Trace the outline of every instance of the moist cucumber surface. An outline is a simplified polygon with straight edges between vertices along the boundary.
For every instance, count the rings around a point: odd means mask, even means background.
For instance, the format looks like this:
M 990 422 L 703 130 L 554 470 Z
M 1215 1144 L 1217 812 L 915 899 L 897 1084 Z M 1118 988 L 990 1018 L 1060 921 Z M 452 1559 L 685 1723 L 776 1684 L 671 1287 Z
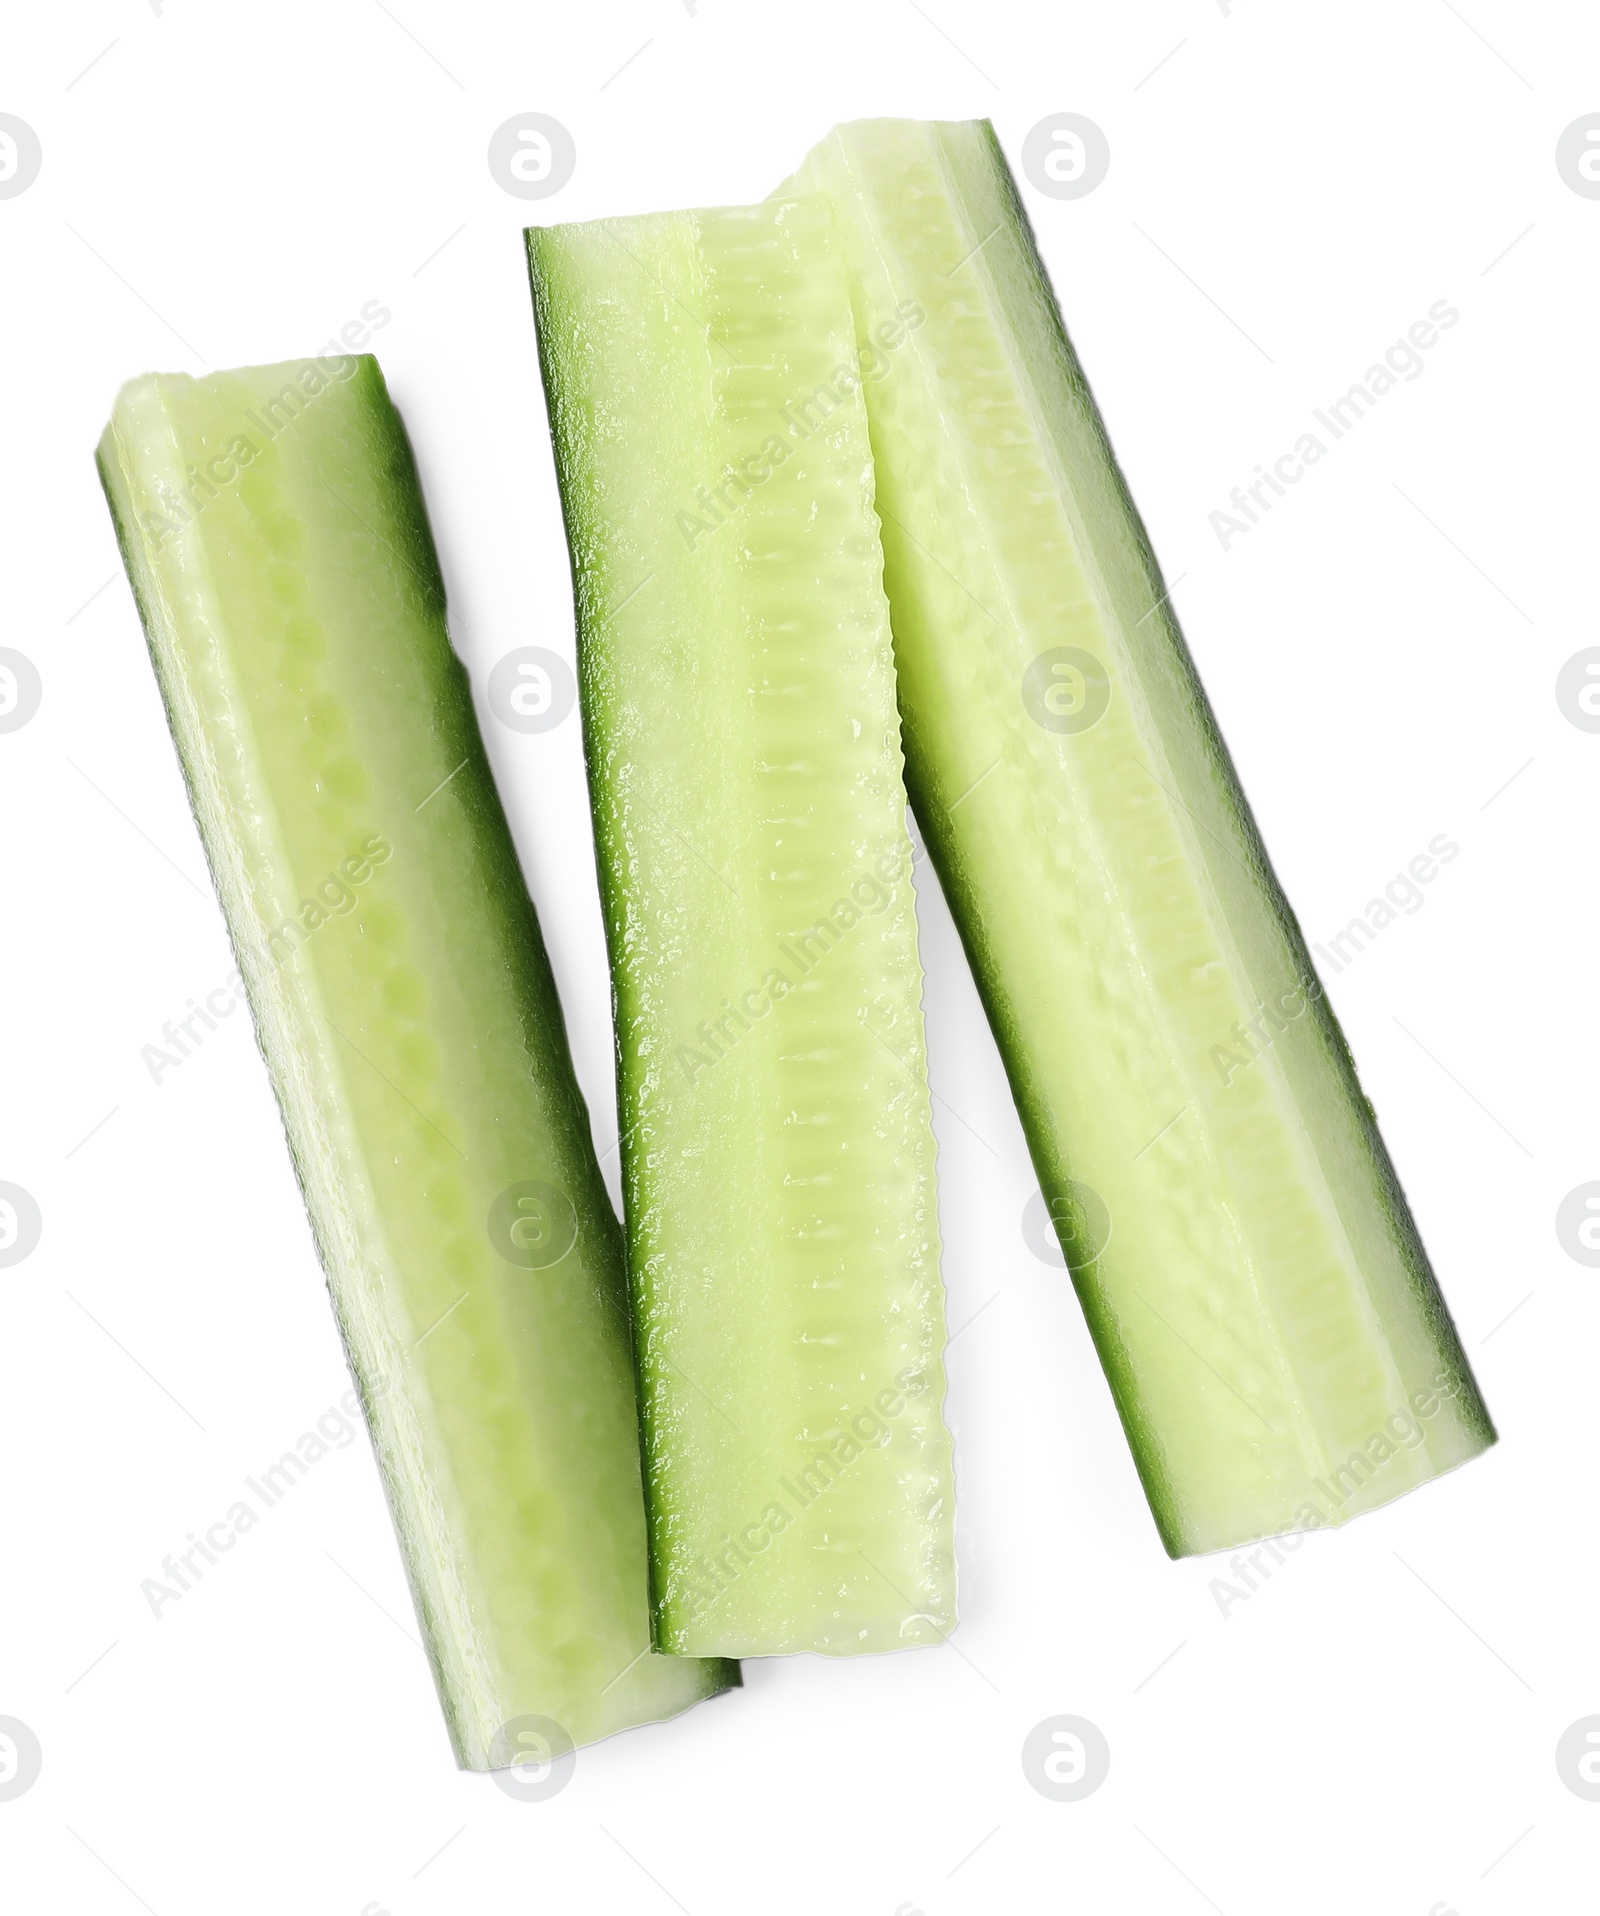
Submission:
M 237 954 L 350 1361 L 357 1377 L 458 1760 L 470 1768 L 498 1767 L 674 1713 L 738 1680 L 734 1666 L 650 1655 L 645 1529 L 620 1233 L 601 1182 L 548 963 L 446 627 L 443 589 L 407 437 L 371 357 L 136 380 L 121 393 L 98 458 L 198 824 Z
M 889 121 L 837 127 L 778 194 L 825 193 L 850 263 L 858 331 L 883 368 L 867 387 L 910 792 L 1002 1051 L 1036 1168 L 1165 1543 L 1176 1556 L 1345 1520 L 1467 1460 L 1495 1435 L 1298 927 L 1272 872 L 1050 289 L 1010 174 L 988 124 Z M 909 333 L 897 317 L 909 301 L 927 320 Z
M 621 1136 L 649 1496 L 657 1644 L 693 1654 L 858 1653 L 939 1641 L 955 1622 L 950 1441 L 942 1420 L 944 1323 L 915 921 L 889 627 L 848 292 L 826 205 L 814 201 L 534 229 L 527 236 L 539 341 L 576 586 L 582 710 L 615 999 Z

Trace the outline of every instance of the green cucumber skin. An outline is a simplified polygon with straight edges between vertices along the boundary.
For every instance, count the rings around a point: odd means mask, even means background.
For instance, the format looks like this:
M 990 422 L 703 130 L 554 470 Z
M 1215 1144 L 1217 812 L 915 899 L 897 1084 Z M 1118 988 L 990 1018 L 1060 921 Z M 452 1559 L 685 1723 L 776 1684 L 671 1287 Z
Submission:
M 963 243 L 983 242 L 979 272 L 1010 275 L 1009 349 L 1041 385 L 1062 394 L 1052 418 L 1074 410 L 1093 452 L 1069 468 L 1090 495 L 1083 511 L 1115 549 L 1103 557 L 1120 584 L 1138 580 L 1142 605 L 1160 608 L 1144 628 L 1138 667 L 1182 716 L 1210 774 L 1204 795 L 1188 792 L 1204 832 L 1227 843 L 1250 878 L 1295 976 L 1316 979 L 1306 942 L 1271 865 L 1187 646 L 1179 630 L 1151 546 L 1065 328 L 1023 206 L 991 126 L 981 123 L 922 127 L 968 195 L 959 204 L 971 223 Z M 1198 1542 L 1174 1489 L 1156 1426 L 1161 1408 L 1133 1360 L 1092 1247 L 1079 1240 L 1072 1172 L 1050 1075 L 1039 1067 L 1035 1037 L 1045 1007 L 1015 992 L 991 936 L 985 867 L 969 853 L 965 822 L 947 812 L 952 731 L 949 713 L 907 694 L 906 652 L 925 644 L 931 615 L 907 585 L 924 566 L 931 526 L 924 519 L 918 540 L 885 515 L 884 540 L 902 683 L 901 705 L 909 790 L 932 860 L 952 910 L 1009 1078 L 1039 1183 L 1051 1211 L 1163 1544 L 1172 1557 L 1246 1541 L 1288 1525 L 1273 1523 L 1227 1541 Z M 1395 1256 L 1406 1272 L 1418 1318 L 1426 1324 L 1469 1455 L 1495 1442 L 1495 1433 L 1326 994 L 1316 990 L 1309 1020 L 1358 1132 Z M 872 200 L 870 147 L 876 123 L 836 133 L 777 194 L 820 188 Z M 859 333 L 869 339 L 888 299 L 929 294 L 907 268 L 904 279 L 874 280 L 871 299 L 857 283 Z M 868 388 L 882 493 L 894 458 L 893 428 L 880 442 L 879 394 Z
M 598 744 L 602 714 L 598 708 L 604 693 L 589 662 L 584 630 L 599 613 L 590 603 L 591 581 L 582 559 L 571 512 L 563 494 L 563 527 L 573 585 L 578 640 L 578 705 L 595 843 L 596 877 L 607 941 L 614 1070 L 619 1089 L 625 1083 L 628 1063 L 624 1033 L 628 1027 L 625 971 L 617 960 L 617 927 L 625 921 L 625 904 L 616 875 L 620 862 L 619 823 L 610 809 L 596 800 L 603 781 Z M 647 1569 L 652 1641 L 658 1651 L 675 1654 L 662 1569 L 665 1558 L 663 1516 L 657 1495 L 649 1441 L 650 1396 L 643 1352 L 637 1334 L 630 1336 L 647 1540 Z M 546 319 L 550 301 L 543 274 L 538 227 L 523 231 L 537 356 L 547 407 L 547 425 L 555 467 L 560 472 L 566 451 L 559 399 L 563 386 Z M 634 1166 L 619 1096 L 619 1166 L 624 1194 L 623 1219 L 637 1202 Z M 631 1281 L 632 1264 L 623 1223 L 624 1269 L 628 1276 L 626 1308 L 636 1315 L 641 1302 L 637 1285 Z
M 617 962 L 615 927 L 624 921 L 624 904 L 615 875 L 619 863 L 618 824 L 609 809 L 595 801 L 602 777 L 597 745 L 600 719 L 596 673 L 587 666 L 584 631 L 594 613 L 589 604 L 590 580 L 581 559 L 571 515 L 563 499 L 563 526 L 573 584 L 578 640 L 578 704 L 595 842 L 596 881 L 606 933 L 613 1032 L 613 1065 L 618 1087 L 624 1084 L 627 1066 L 624 1033 L 627 1027 L 624 972 Z M 640 1462 L 647 1540 L 647 1569 L 652 1642 L 658 1651 L 673 1653 L 662 1571 L 665 1548 L 649 1440 L 649 1389 L 639 1338 L 630 1337 L 635 1398 L 640 1434 Z M 547 404 L 547 423 L 553 459 L 559 472 L 564 454 L 563 431 L 556 396 L 563 388 L 548 334 L 537 227 L 524 232 L 537 357 Z M 618 1150 L 624 1197 L 624 1220 L 636 1198 L 632 1155 L 625 1135 Z M 635 1314 L 639 1306 L 638 1287 L 629 1281 L 626 1307 Z M 624 1269 L 631 1275 L 631 1258 L 624 1252 Z M 623 1122 L 623 1108 L 619 1097 L 619 1128 Z
M 467 1317 L 481 1310 L 508 1340 L 502 1378 L 536 1375 L 542 1363 L 587 1365 L 596 1399 L 588 1431 L 596 1455 L 563 1490 L 559 1446 L 533 1466 L 543 1477 L 534 1490 L 561 1522 L 560 1496 L 601 1498 L 588 1547 L 621 1550 L 638 1447 L 629 1394 L 613 1402 L 608 1373 L 622 1383 L 630 1373 L 622 1236 L 599 1173 L 552 972 L 484 751 L 466 671 L 445 633 L 444 591 L 409 441 L 374 359 L 362 358 L 318 419 L 373 490 L 355 508 L 386 573 L 366 611 L 390 649 L 334 658 L 375 700 L 400 700 L 394 720 L 417 767 L 455 767 L 438 795 L 408 791 L 393 762 L 374 767 L 366 812 L 405 853 L 411 936 L 440 940 L 420 953 L 424 968 L 466 955 L 473 975 L 451 982 L 431 970 L 429 990 L 475 996 L 484 1013 L 482 1060 L 463 1059 L 458 1078 L 494 1101 L 470 1116 L 463 1176 L 487 1193 L 509 1178 L 536 1178 L 566 1193 L 574 1214 L 574 1243 L 563 1261 L 494 1289 L 477 1263 L 460 1267 Z M 483 1769 L 511 1759 L 494 1741 L 498 1725 L 528 1712 L 556 1717 L 578 1742 L 672 1713 L 739 1682 L 736 1664 L 649 1661 L 606 1696 L 547 1686 L 489 1610 L 470 1532 L 426 1517 L 418 1501 L 451 1494 L 452 1472 L 496 1469 L 494 1449 L 470 1451 L 473 1407 L 430 1402 L 427 1383 L 411 1376 L 400 1315 L 375 1326 L 348 1266 L 352 1215 L 339 1164 L 323 1160 L 314 1104 L 307 1103 L 305 1035 L 284 1010 L 281 981 L 303 968 L 350 1030 L 333 951 L 313 933 L 286 968 L 267 947 L 272 925 L 239 877 L 249 867 L 217 768 L 228 752 L 207 729 L 183 638 L 174 639 L 160 556 L 139 526 L 112 429 L 98 461 L 205 854 L 224 907 L 338 1324 L 361 1393 L 458 1762 Z M 572 1568 L 592 1578 L 597 1639 L 632 1607 L 623 1562 L 601 1558 Z M 540 1324 L 516 1302 L 516 1284 L 533 1278 L 549 1284 L 559 1270 L 560 1296 Z M 467 1491 L 477 1510 L 514 1523 L 515 1493 L 493 1482 Z M 267 808 L 294 805 L 293 782 L 267 746 Z M 647 1622 L 642 1500 L 634 1477 L 639 1543 L 634 1565 L 640 1623 Z M 226 536 L 227 505 L 195 520 L 182 537 Z M 576 1340 L 566 1358 L 539 1349 L 538 1336 L 560 1322 Z M 544 1593 L 532 1584 L 494 1593 L 535 1616 Z M 516 1381 L 498 1415 L 526 1416 L 536 1400 Z M 250 733 L 255 713 L 242 699 L 226 719 Z M 439 1536 L 461 1565 L 430 1560 Z M 363 1115 L 347 1102 L 341 1116 L 358 1136 Z M 449 864 L 429 880 L 430 843 Z M 403 1214 L 378 1223 L 405 1236 Z M 382 1261 L 384 1245 L 373 1240 L 360 1252 Z M 252 608 L 230 607 L 246 624 Z

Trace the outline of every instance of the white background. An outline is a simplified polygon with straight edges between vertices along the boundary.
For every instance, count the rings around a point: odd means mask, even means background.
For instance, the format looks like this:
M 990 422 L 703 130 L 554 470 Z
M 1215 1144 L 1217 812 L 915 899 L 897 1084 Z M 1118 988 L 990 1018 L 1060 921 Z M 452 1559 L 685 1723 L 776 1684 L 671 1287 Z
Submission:
M 37 129 L 44 170 L 0 211 L 2 642 L 27 652 L 44 680 L 38 716 L 0 741 L 5 917 L 1 1172 L 42 1206 L 40 1248 L 0 1275 L 0 1707 L 41 1741 L 41 1780 L 0 1809 L 7 1907 L 165 1916 L 419 1916 L 472 1909 L 934 1916 L 1005 1910 L 1483 1913 L 1578 1907 L 1600 1819 L 1557 1775 L 1557 1736 L 1600 1706 L 1593 1416 L 1600 1280 L 1558 1244 L 1556 1205 L 1599 1170 L 1593 984 L 1599 739 L 1567 722 L 1554 696 L 1560 664 L 1594 642 L 1597 202 L 1568 190 L 1553 161 L 1560 130 L 1600 104 L 1600 27 L 1591 10 L 1502 0 L 1026 6 L 1003 0 L 697 0 L 543 9 L 470 0 L 86 1 L 10 10 L 0 33 L 0 106 Z M 1279 873 L 1311 939 L 1327 939 L 1440 831 L 1461 855 L 1330 987 L 1504 1441 L 1467 1469 L 1302 1550 L 1224 1617 L 1208 1585 L 1227 1565 L 1164 1558 L 1068 1284 L 1021 1237 L 1033 1181 L 996 1057 L 942 903 L 923 896 L 929 1033 L 939 1117 L 964 1620 L 951 1646 L 871 1660 L 752 1663 L 744 1692 L 581 1753 L 570 1788 L 531 1806 L 453 1768 L 366 1439 L 334 1453 L 159 1622 L 139 1586 L 349 1386 L 264 1072 L 241 1014 L 156 1086 L 139 1052 L 232 966 L 90 458 L 125 377 L 304 356 L 373 299 L 394 315 L 375 343 L 415 442 L 473 681 L 518 645 L 572 652 L 570 595 L 518 235 L 523 223 L 764 197 L 836 119 L 992 115 L 1012 157 L 1037 119 L 1066 109 L 1105 128 L 1111 172 L 1086 199 L 1024 197 Z M 600 1148 L 615 1138 L 605 977 L 576 718 L 538 737 L 483 719 L 560 980 Z M 1267 519 L 1223 552 L 1207 518 L 1439 298 L 1461 321 Z M 1054 1713 L 1088 1716 L 1110 1742 L 1110 1779 L 1082 1803 L 1047 1802 L 1022 1775 L 1022 1738 Z M 513 200 L 486 166 L 491 131 L 529 109 L 571 128 L 578 169 L 554 200 Z

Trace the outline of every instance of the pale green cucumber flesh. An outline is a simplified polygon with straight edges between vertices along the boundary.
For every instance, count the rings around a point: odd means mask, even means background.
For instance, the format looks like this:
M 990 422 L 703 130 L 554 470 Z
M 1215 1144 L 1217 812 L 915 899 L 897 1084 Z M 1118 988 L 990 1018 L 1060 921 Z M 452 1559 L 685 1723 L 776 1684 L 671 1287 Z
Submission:
M 997 1036 L 1039 1175 L 1165 1544 L 1177 1556 L 1345 1520 L 1465 1461 L 1495 1435 L 1294 918 L 1273 875 L 1058 311 L 1007 167 L 988 124 L 881 121 L 838 127 L 780 192 L 824 192 L 833 203 L 851 270 L 859 334 L 876 361 L 867 389 L 911 794 Z
M 371 358 L 134 381 L 120 394 L 99 461 L 198 823 L 239 961 L 348 1353 L 361 1391 L 458 1760 L 478 1769 L 522 1756 L 515 1719 L 550 1718 L 575 1745 L 676 1712 L 738 1680 L 731 1666 L 650 1655 L 645 1528 L 620 1235 L 599 1175 L 551 975 L 445 623 L 444 594 L 408 442 Z
M 539 340 L 577 591 L 584 728 L 615 995 L 626 1202 L 651 1525 L 657 1643 L 682 1652 L 847 1654 L 939 1641 L 955 1622 L 950 1441 L 942 1420 L 944 1327 L 916 933 L 889 625 L 847 288 L 825 205 L 814 202 L 534 229 L 527 235 Z

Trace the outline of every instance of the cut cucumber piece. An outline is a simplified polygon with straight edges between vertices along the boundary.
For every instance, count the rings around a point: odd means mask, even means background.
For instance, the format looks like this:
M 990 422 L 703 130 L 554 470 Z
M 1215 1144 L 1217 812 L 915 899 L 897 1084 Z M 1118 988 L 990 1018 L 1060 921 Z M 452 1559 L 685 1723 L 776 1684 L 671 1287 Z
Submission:
M 343 1336 L 359 1384 L 458 1760 L 467 1768 L 499 1767 L 670 1715 L 738 1680 L 732 1666 L 649 1655 L 646 1542 L 620 1233 L 602 1185 L 547 959 L 477 731 L 467 678 L 447 639 L 443 588 L 407 439 L 375 360 L 366 357 L 133 381 L 120 395 L 98 457 L 196 817 L 242 971 Z
M 541 355 L 576 585 L 584 729 L 615 996 L 625 1191 L 644 1429 L 657 1645 L 686 1654 L 863 1653 L 939 1641 L 954 1623 L 951 1455 L 942 1417 L 944 1325 L 916 931 L 889 624 L 847 285 L 823 201 L 531 229 L 528 242 Z
M 784 189 L 828 195 L 850 264 L 858 327 L 881 368 L 867 388 L 911 795 L 1003 1054 L 1038 1174 L 1167 1548 L 1177 1556 L 1345 1520 L 1465 1461 L 1495 1436 L 1299 930 L 1273 875 L 1053 298 L 1012 180 L 989 124 L 876 121 L 837 128 Z M 899 321 L 908 301 L 927 318 L 909 332 Z

